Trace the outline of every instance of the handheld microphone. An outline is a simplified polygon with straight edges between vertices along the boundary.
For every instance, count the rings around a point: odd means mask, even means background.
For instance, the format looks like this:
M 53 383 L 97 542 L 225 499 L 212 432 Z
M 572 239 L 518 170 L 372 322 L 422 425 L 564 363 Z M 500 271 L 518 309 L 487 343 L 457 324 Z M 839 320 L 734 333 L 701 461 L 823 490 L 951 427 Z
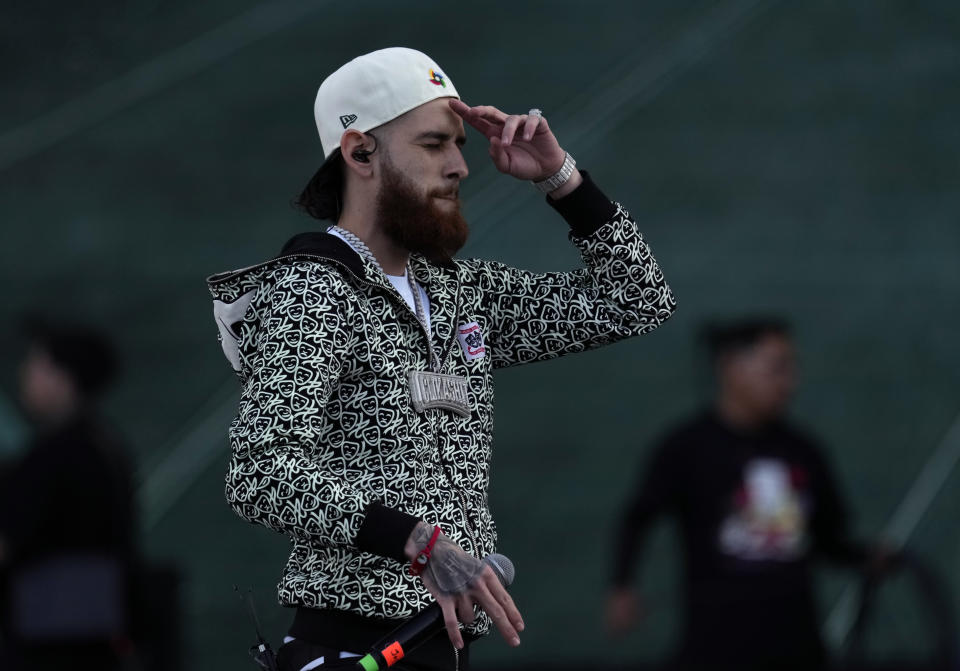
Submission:
M 373 645 L 370 652 L 356 663 L 356 668 L 366 671 L 380 671 L 397 663 L 406 655 L 444 629 L 443 613 L 438 603 L 434 603 L 396 628 Z M 501 554 L 492 554 L 482 559 L 483 563 L 491 567 L 504 588 L 510 586 L 515 576 L 515 569 L 510 559 Z

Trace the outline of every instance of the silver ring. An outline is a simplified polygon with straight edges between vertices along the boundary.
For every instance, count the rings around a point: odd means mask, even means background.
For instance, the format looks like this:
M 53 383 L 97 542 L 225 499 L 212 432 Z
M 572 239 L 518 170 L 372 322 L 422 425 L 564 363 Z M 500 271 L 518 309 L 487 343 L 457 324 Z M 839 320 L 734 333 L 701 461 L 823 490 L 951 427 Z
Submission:
M 541 110 L 537 108 L 533 108 L 528 111 L 528 115 L 531 116 L 542 117 L 543 115 Z

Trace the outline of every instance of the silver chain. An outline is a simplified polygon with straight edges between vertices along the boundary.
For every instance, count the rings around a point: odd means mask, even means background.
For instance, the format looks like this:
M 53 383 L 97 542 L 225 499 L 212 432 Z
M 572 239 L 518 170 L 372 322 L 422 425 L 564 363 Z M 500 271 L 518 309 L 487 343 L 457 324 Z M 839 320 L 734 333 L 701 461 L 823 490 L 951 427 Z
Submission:
M 428 337 L 432 366 L 435 372 L 440 372 L 440 362 L 434 348 L 425 309 L 420 295 L 420 291 L 415 279 L 411 264 L 408 259 L 406 273 L 408 282 L 413 298 L 416 316 Z M 331 229 L 344 238 L 359 254 L 386 274 L 382 267 L 368 246 L 354 233 L 338 225 L 334 225 Z
M 329 230 L 334 231 L 343 238 L 364 258 L 380 268 L 380 265 L 376 258 L 366 244 L 356 235 L 352 232 L 345 229 L 338 225 L 334 225 Z

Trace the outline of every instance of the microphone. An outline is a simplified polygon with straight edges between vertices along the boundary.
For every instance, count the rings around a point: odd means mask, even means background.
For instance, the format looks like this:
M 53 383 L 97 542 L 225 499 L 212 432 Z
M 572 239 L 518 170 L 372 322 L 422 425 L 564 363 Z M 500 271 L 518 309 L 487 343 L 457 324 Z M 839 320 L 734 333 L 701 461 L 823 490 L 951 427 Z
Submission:
M 400 625 L 373 645 L 370 652 L 356 663 L 356 667 L 365 671 L 380 671 L 397 663 L 406 655 L 444 629 L 443 613 L 438 603 L 434 603 Z M 515 569 L 510 559 L 501 554 L 492 554 L 483 558 L 482 562 L 493 569 L 494 573 L 504 587 L 511 586 L 515 576 Z

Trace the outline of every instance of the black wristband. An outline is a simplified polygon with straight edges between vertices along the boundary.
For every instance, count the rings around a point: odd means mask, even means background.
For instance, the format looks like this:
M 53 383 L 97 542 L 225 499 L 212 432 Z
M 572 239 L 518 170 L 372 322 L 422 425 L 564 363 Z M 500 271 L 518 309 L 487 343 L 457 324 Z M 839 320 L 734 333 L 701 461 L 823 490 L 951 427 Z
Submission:
M 570 193 L 559 199 L 554 199 L 547 195 L 547 202 L 567 221 L 574 235 L 581 237 L 587 237 L 613 218 L 616 213 L 617 208 L 595 184 L 587 171 L 581 171 L 582 183 Z
M 383 505 L 377 502 L 373 502 L 367 506 L 364 521 L 357 535 L 356 542 L 357 548 L 362 551 L 386 557 L 392 558 L 404 563 L 409 561 L 404 552 L 406 542 L 415 527 L 421 520 L 417 517 Z

